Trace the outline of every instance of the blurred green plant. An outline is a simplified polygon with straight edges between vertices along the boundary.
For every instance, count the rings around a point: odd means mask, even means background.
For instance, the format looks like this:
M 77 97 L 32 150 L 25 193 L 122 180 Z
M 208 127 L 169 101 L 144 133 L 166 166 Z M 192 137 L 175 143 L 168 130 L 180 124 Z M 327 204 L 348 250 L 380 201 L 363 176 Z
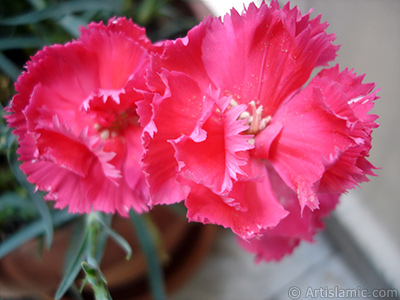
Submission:
M 111 299 L 105 280 L 99 267 L 106 242 L 109 237 L 124 249 L 128 257 L 131 252 L 129 244 L 116 232 L 111 227 L 111 215 L 96 213 L 84 216 L 70 214 L 64 210 L 55 210 L 50 202 L 43 201 L 43 194 L 36 191 L 33 185 L 29 183 L 20 168 L 16 148 L 16 138 L 6 124 L 4 118 L 5 113 L 4 108 L 15 91 L 13 86 L 29 57 L 45 46 L 69 41 L 79 36 L 79 27 L 84 26 L 93 21 L 106 21 L 113 16 L 124 16 L 145 27 L 148 37 L 154 41 L 174 38 L 185 35 L 197 22 L 185 0 L 31 0 L 3 0 L 0 9 L 0 259 L 33 238 L 40 237 L 45 247 L 50 248 L 53 238 L 54 229 L 64 224 L 74 222 L 81 230 L 77 230 L 79 237 L 72 241 L 79 241 L 71 246 L 66 256 L 65 276 L 55 297 L 59 299 L 70 289 L 76 290 L 74 282 L 81 269 L 85 275 L 85 283 L 89 283 L 94 289 L 94 293 L 97 299 Z M 159 258 L 158 249 L 160 245 L 156 228 L 148 216 L 131 213 L 130 217 L 148 261 L 150 276 L 150 285 L 155 299 L 160 300 L 166 298 Z M 79 299 L 79 293 L 75 293 Z

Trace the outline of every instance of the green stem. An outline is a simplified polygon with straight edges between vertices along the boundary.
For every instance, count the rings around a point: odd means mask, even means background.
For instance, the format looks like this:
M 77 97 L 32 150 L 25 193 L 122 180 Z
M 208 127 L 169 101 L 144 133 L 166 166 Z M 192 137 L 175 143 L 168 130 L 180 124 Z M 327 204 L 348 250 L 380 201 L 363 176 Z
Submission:
M 99 263 L 96 258 L 98 251 L 98 246 L 102 244 L 105 245 L 101 242 L 102 236 L 102 224 L 101 226 L 103 216 L 101 213 L 93 212 L 87 216 L 87 221 L 88 239 L 86 259 L 82 262 L 81 266 L 85 273 L 85 277 L 84 284 L 88 282 L 91 286 L 94 292 L 95 298 L 97 300 L 112 300 L 111 296 L 107 287 L 107 282 L 105 278 L 100 269 Z
M 89 262 L 84 261 L 83 263 L 82 261 L 82 268 L 84 271 L 86 276 L 85 278 L 85 282 L 89 282 L 91 285 L 93 289 L 95 297 L 96 300 L 112 300 L 112 298 L 107 287 L 107 284 L 103 274 L 100 271 L 96 261 L 92 262 L 89 258 L 88 260 Z
M 95 257 L 96 251 L 96 246 L 100 231 L 100 225 L 98 221 L 99 216 L 100 217 L 98 212 L 93 212 L 87 216 L 88 239 L 88 247 L 87 249 L 89 258 L 90 257 Z
M 128 242 L 110 227 L 112 219 L 112 215 L 108 215 L 98 212 L 93 212 L 85 216 L 85 230 L 82 232 L 77 251 L 72 251 L 69 256 L 69 260 L 68 268 L 61 283 L 59 288 L 56 293 L 56 299 L 60 299 L 71 286 L 74 282 L 79 272 L 83 270 L 85 274 L 85 278 L 81 287 L 81 291 L 88 282 L 91 286 L 96 300 L 113 300 L 107 287 L 107 281 L 100 269 L 100 264 L 104 251 L 107 238 L 110 237 L 127 253 L 127 257 L 130 257 L 132 251 Z

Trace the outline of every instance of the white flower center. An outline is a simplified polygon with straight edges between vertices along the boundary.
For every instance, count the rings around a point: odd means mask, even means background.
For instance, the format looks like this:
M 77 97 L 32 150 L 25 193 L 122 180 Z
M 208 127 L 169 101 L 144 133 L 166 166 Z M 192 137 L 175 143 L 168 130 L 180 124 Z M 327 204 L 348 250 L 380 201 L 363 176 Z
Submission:
M 250 127 L 247 131 L 247 133 L 252 134 L 256 134 L 265 128 L 271 120 L 271 116 L 269 116 L 263 117 L 262 114 L 263 110 L 263 106 L 261 104 L 258 108 L 255 103 L 256 102 L 252 101 L 248 104 L 251 106 L 252 112 L 250 113 L 249 111 L 245 111 L 241 113 L 238 119 L 241 120 L 247 120 L 246 125 L 250 126 Z M 233 107 L 238 105 L 238 104 L 235 100 L 231 100 L 231 103 L 230 103 Z

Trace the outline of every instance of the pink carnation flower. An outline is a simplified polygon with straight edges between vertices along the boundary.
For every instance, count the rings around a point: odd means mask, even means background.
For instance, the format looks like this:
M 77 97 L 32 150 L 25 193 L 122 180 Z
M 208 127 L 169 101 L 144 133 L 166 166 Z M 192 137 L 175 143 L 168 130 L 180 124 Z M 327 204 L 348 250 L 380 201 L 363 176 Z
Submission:
M 143 137 L 145 144 L 143 167 L 146 172 L 153 204 L 169 204 L 185 200 L 190 221 L 218 224 L 232 229 L 243 241 L 245 248 L 256 253 L 259 260 L 279 259 L 294 248 L 302 240 L 311 240 L 317 229 L 323 226 L 322 220 L 336 205 L 339 195 L 359 183 L 368 180 L 366 175 L 373 175 L 373 167 L 366 159 L 371 146 L 371 134 L 376 116 L 367 114 L 376 98 L 373 84 L 361 84 L 362 78 L 347 70 L 340 72 L 338 66 L 322 71 L 305 87 L 312 71 L 319 66 L 327 66 L 329 61 L 333 60 L 339 47 L 332 44 L 335 37 L 325 31 L 328 25 L 320 22 L 320 17 L 310 20 L 309 14 L 302 15 L 297 8 L 290 9 L 289 3 L 281 9 L 275 0 L 269 5 L 263 3 L 259 9 L 252 3 L 241 16 L 234 10 L 222 19 L 209 17 L 189 32 L 187 37 L 166 43 L 163 55 L 154 57 L 147 83 L 155 95 L 140 103 L 139 110 L 147 121 Z
M 28 181 L 36 184 L 38 189 L 47 192 L 46 199 L 56 201 L 56 208 L 69 207 L 69 212 L 89 213 L 93 210 L 108 212 L 118 212 L 125 216 L 131 207 L 138 212 L 147 211 L 148 197 L 148 188 L 139 163 L 143 152 L 141 140 L 142 129 L 136 112 L 137 102 L 142 97 L 135 91 L 145 86 L 144 73 L 149 64 L 149 53 L 155 49 L 142 28 L 123 18 L 109 20 L 108 25 L 92 23 L 86 28 L 81 29 L 81 36 L 78 40 L 66 44 L 47 47 L 37 53 L 27 64 L 26 70 L 19 78 L 15 86 L 18 93 L 14 97 L 7 110 L 10 114 L 6 117 L 10 127 L 14 127 L 20 145 L 18 152 L 22 161 L 21 169 L 28 175 Z

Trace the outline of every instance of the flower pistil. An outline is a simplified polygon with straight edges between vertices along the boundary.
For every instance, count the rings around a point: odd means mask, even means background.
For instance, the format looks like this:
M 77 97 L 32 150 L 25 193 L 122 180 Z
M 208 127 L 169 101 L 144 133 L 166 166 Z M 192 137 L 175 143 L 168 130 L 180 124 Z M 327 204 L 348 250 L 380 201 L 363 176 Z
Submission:
M 238 118 L 240 120 L 246 120 L 248 121 L 244 124 L 251 127 L 246 131 L 246 134 L 252 134 L 256 135 L 259 132 L 266 128 L 266 127 L 271 120 L 271 116 L 269 115 L 265 117 L 263 117 L 263 106 L 261 105 L 257 107 L 255 102 L 254 100 L 249 102 L 249 106 L 250 106 L 252 110 L 252 114 L 248 111 L 247 110 L 241 113 Z M 233 107 L 237 106 L 238 104 L 235 100 L 231 100 L 230 104 Z

